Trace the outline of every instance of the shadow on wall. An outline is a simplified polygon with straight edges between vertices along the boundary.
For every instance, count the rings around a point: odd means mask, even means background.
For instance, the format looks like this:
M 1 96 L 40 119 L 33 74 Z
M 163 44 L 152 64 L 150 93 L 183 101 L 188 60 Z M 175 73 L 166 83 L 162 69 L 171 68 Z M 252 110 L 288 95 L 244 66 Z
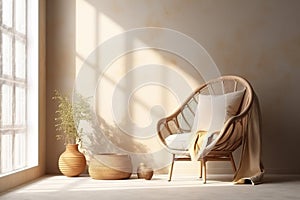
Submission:
M 95 155 L 102 154 L 110 153 L 122 154 L 126 154 L 130 155 L 133 167 L 133 171 L 134 173 L 140 163 L 145 163 L 151 167 L 154 162 L 154 160 L 151 153 L 146 152 L 152 151 L 144 144 L 133 140 L 131 136 L 129 136 L 117 127 L 118 126 L 108 124 L 104 119 L 99 116 L 92 118 L 94 119 L 91 123 L 91 128 L 85 128 L 85 134 L 82 135 L 81 142 L 81 147 L 86 157 L 88 165 L 90 161 Z M 86 124 L 81 124 L 81 127 L 90 126 Z M 138 152 L 138 154 L 135 153 Z

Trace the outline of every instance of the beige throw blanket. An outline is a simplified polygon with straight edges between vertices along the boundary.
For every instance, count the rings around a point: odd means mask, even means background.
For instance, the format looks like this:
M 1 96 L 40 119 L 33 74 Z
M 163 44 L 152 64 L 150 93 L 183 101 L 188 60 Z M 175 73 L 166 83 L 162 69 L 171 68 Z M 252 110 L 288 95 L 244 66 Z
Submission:
M 243 138 L 242 145 L 241 157 L 240 161 L 239 166 L 234 176 L 233 183 L 250 183 L 254 185 L 262 182 L 263 177 L 264 173 L 264 169 L 261 160 L 261 116 L 259 104 L 258 100 L 256 95 L 254 93 L 254 100 L 249 112 L 246 116 L 242 118 L 241 127 L 234 130 L 235 134 L 242 134 Z M 213 148 L 215 144 L 217 144 L 218 140 L 222 135 L 217 132 L 212 133 L 201 131 L 199 131 L 193 139 L 192 144 L 189 150 L 192 160 L 198 160 L 206 156 Z

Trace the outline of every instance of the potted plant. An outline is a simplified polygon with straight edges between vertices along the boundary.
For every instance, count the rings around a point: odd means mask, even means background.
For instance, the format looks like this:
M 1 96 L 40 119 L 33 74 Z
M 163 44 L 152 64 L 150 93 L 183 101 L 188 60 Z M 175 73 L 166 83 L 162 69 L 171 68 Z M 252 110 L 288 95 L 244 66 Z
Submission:
M 52 99 L 57 102 L 57 109 L 55 112 L 56 115 L 55 120 L 55 126 L 58 133 L 55 137 L 59 140 L 64 140 L 66 146 L 66 150 L 60 155 L 58 165 L 61 172 L 65 175 L 70 177 L 79 175 L 85 170 L 86 164 L 86 160 L 84 155 L 78 149 L 78 144 L 80 144 L 80 137 L 83 129 L 79 130 L 79 125 L 81 120 L 91 121 L 91 116 L 89 110 L 88 98 L 85 98 L 77 93 L 75 95 L 76 100 L 73 104 L 68 97 L 61 94 L 59 91 L 55 90 Z

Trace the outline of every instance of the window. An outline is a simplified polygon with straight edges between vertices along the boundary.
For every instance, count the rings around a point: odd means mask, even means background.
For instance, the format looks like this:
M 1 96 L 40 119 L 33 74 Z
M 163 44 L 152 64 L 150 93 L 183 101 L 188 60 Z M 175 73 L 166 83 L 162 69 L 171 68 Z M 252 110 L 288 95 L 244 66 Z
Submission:
M 28 166 L 28 132 L 27 119 L 28 89 L 27 50 L 27 0 L 0 0 L 0 174 L 11 172 Z

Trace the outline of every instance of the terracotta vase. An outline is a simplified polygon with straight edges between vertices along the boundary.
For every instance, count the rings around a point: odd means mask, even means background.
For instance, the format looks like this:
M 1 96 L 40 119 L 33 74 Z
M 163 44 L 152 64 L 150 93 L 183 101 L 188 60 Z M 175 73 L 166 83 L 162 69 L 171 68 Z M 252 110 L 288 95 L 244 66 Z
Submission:
M 142 179 L 151 180 L 151 179 L 153 175 L 153 173 L 154 173 L 152 168 L 148 167 L 143 163 L 140 163 L 137 169 L 137 175 L 139 179 Z
M 58 165 L 59 165 L 59 169 L 65 176 L 72 177 L 80 175 L 85 169 L 86 167 L 86 160 L 84 154 L 79 151 L 78 148 L 78 144 L 67 144 L 66 146 L 66 150 L 60 155 Z

